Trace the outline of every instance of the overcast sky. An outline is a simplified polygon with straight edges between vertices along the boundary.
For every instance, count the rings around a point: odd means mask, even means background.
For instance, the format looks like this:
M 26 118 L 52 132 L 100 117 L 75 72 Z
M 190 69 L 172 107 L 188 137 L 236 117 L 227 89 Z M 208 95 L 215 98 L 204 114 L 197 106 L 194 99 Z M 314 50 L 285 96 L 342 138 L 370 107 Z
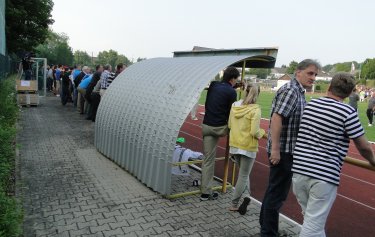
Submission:
M 191 50 L 193 46 L 230 49 L 234 48 L 279 47 L 276 65 L 288 64 L 293 60 L 298 61 L 308 58 L 318 59 L 323 65 L 349 61 L 363 62 L 367 58 L 375 58 L 375 0 L 318 0 L 310 1 L 286 0 L 282 1 L 276 0 L 260 1 L 246 0 L 131 0 L 55 0 L 52 16 L 55 21 L 51 28 L 56 32 L 66 34 L 70 37 L 69 43 L 73 50 L 82 50 L 96 56 L 99 51 L 112 49 L 134 60 L 138 58 L 171 57 L 173 51 Z

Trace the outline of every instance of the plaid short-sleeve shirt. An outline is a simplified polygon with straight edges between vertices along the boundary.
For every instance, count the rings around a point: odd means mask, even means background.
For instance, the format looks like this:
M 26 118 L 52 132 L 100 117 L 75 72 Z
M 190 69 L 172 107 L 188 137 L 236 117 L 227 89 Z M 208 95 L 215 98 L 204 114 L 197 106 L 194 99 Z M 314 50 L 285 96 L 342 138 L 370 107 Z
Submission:
M 283 117 L 282 122 L 282 128 L 280 138 L 280 152 L 285 153 L 293 153 L 294 147 L 296 143 L 297 137 L 298 132 L 303 111 L 306 104 L 305 95 L 305 90 L 299 82 L 295 78 L 291 82 L 286 84 L 279 89 L 276 94 L 272 102 L 271 114 L 270 117 L 272 117 L 273 113 L 277 113 Z M 271 148 L 272 148 L 270 124 L 268 136 L 267 148 L 267 152 L 271 154 Z

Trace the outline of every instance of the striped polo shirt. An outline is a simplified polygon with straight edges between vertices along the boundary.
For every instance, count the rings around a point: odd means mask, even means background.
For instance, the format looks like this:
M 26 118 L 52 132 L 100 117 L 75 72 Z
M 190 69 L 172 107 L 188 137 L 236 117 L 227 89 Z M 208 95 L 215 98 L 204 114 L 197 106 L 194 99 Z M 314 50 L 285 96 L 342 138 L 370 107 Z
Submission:
M 341 169 L 343 164 L 344 159 L 347 154 L 350 140 L 364 135 L 364 131 L 361 125 L 355 109 L 348 105 L 328 97 L 318 98 L 310 101 L 305 108 L 302 118 L 295 148 L 294 150 L 292 172 L 296 173 L 337 185 L 339 185 Z

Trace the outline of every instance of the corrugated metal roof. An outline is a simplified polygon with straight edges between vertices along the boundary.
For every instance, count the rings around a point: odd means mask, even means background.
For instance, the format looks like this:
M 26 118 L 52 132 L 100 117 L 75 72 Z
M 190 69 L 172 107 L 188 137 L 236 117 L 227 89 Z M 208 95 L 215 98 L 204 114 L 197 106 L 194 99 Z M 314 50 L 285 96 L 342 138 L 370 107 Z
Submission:
M 230 56 L 239 55 L 247 55 L 248 57 L 246 61 L 246 68 L 272 68 L 275 66 L 278 49 L 277 47 L 248 48 L 236 49 L 220 49 L 200 48 L 196 51 L 194 46 L 193 51 L 174 51 L 174 57 L 210 56 L 223 56 L 232 55 Z M 237 67 L 242 67 L 243 62 L 239 62 L 231 65 Z
M 167 58 L 158 58 L 142 61 L 131 66 L 118 76 L 107 90 L 101 101 L 98 111 L 95 128 L 95 144 L 98 150 L 135 176 L 150 188 L 162 194 L 170 194 L 171 178 L 171 165 L 174 148 L 179 131 L 187 116 L 199 98 L 202 91 L 215 76 L 219 72 L 228 66 L 248 58 L 253 55 L 240 55 L 238 56 L 211 56 Z

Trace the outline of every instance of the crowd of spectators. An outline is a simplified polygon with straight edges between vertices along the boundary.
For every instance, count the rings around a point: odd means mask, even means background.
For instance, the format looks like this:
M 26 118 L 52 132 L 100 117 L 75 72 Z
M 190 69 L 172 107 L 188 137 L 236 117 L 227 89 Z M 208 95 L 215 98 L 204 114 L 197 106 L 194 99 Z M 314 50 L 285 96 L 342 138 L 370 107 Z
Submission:
M 86 119 L 95 122 L 96 114 L 101 98 L 104 96 L 106 90 L 120 73 L 127 67 L 124 64 L 120 63 L 116 66 L 116 71 L 112 73 L 112 69 L 111 65 L 96 65 L 94 72 L 90 67 L 77 65 L 73 67 L 69 67 L 61 65 L 52 65 L 48 67 L 47 76 L 47 89 L 56 96 L 61 98 L 61 102 L 64 106 L 68 103 L 72 103 L 77 109 L 80 114 L 86 115 Z

